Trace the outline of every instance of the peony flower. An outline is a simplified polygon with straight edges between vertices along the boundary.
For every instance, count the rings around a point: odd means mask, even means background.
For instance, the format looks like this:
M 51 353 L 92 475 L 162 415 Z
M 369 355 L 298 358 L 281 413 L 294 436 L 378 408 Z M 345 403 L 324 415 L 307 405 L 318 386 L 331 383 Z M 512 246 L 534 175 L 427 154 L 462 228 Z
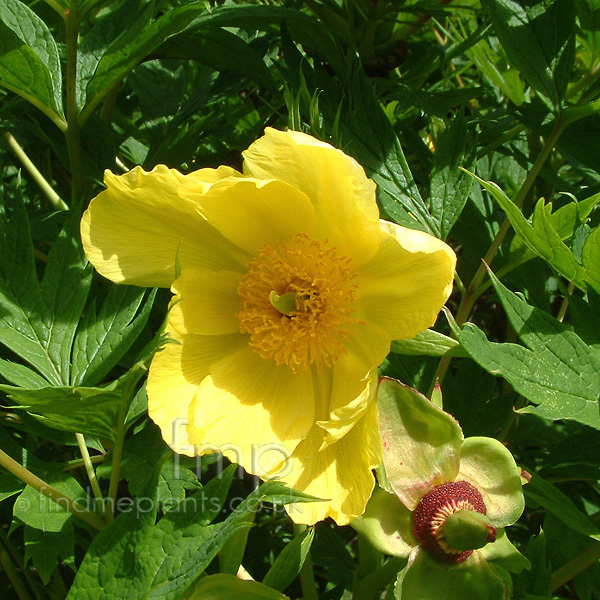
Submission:
M 305 133 L 270 129 L 244 152 L 243 174 L 224 166 L 183 175 L 160 164 L 149 173 L 137 167 L 125 175 L 105 174 L 106 189 L 93 199 L 82 220 L 81 231 L 86 254 L 99 273 L 117 283 L 170 287 L 174 295 L 166 329 L 174 343 L 167 343 L 152 360 L 147 386 L 149 414 L 174 450 L 191 456 L 218 451 L 261 478 L 278 477 L 294 488 L 323 499 L 290 513 L 295 522 L 311 524 L 330 515 L 341 524 L 362 513 L 375 483 L 371 470 L 380 463 L 381 453 L 376 402 L 377 368 L 388 353 L 392 339 L 410 338 L 432 325 L 451 291 L 456 256 L 446 244 L 428 234 L 378 220 L 374 185 L 354 159 Z
M 463 438 L 462 430 L 456 421 L 416 391 L 391 379 L 382 379 L 379 392 L 380 425 L 383 444 L 383 466 L 378 473 L 382 487 L 376 488 L 363 516 L 351 524 L 384 553 L 409 558 L 406 567 L 400 572 L 396 589 L 396 599 L 455 600 L 466 598 L 485 600 L 504 600 L 510 597 L 511 581 L 508 571 L 520 572 L 530 564 L 508 540 L 503 528 L 517 521 L 524 509 L 521 472 L 510 452 L 497 439 L 482 437 Z

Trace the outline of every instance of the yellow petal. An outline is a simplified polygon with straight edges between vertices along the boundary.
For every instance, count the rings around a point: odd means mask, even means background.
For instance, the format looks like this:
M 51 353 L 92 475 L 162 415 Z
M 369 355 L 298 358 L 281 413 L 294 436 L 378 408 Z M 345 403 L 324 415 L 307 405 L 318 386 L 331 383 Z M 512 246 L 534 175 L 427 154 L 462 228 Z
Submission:
M 147 286 L 169 287 L 175 278 L 175 266 L 178 259 L 181 265 L 217 269 L 235 269 L 246 263 L 249 258 L 219 234 L 204 218 L 193 200 L 183 199 L 179 193 L 182 183 L 189 180 L 198 190 L 198 197 L 205 190 L 210 189 L 210 179 L 217 179 L 230 173 L 230 169 L 208 169 L 193 175 L 185 176 L 160 164 L 148 173 L 137 167 L 125 175 L 115 175 L 109 171 L 105 172 L 106 189 L 92 200 L 82 219 L 81 232 L 84 249 L 89 260 L 102 275 L 116 282 Z
M 215 168 L 205 168 L 194 171 L 186 175 L 181 175 L 182 179 L 182 183 L 187 184 L 192 183 L 196 185 L 202 194 L 209 190 L 213 184 L 227 178 L 244 177 L 241 173 L 234 169 L 224 165 Z
M 169 321 L 181 334 L 190 333 L 209 335 L 219 335 L 239 332 L 239 324 L 236 314 L 240 309 L 240 296 L 236 293 L 241 273 L 233 271 L 217 271 L 190 269 L 185 269 L 174 283 L 171 289 L 176 295 L 169 316 Z
M 208 373 L 212 365 L 228 354 L 236 351 L 245 340 L 241 335 L 214 336 L 180 335 L 173 329 L 169 327 L 167 332 L 171 339 L 154 357 L 150 367 L 147 384 L 148 406 L 148 414 L 160 428 L 163 438 L 176 452 L 193 456 L 195 451 L 187 432 L 193 432 L 193 415 L 195 396 L 199 386 Z
M 231 355 L 212 367 L 210 375 L 203 380 L 197 392 L 194 417 L 194 435 L 190 434 L 190 441 L 198 445 L 198 453 L 220 450 L 231 460 L 240 464 L 249 472 L 265 478 L 270 476 L 270 471 L 291 455 L 300 440 L 304 438 L 314 422 L 314 403 L 312 381 L 310 372 L 295 374 L 286 365 L 278 366 L 271 360 L 262 358 L 247 347 Z
M 287 507 L 288 512 L 295 523 L 312 524 L 331 516 L 339 525 L 344 525 L 363 513 L 374 487 L 374 478 L 371 470 L 380 464 L 381 458 L 381 441 L 379 433 L 377 403 L 372 401 L 365 414 L 348 433 L 336 443 L 317 451 L 321 444 L 325 432 L 318 426 L 313 427 L 306 438 L 299 444 L 289 464 L 291 472 L 281 478 L 292 488 L 326 500 L 322 502 L 293 504 Z
M 340 439 L 350 430 L 366 410 L 376 391 L 377 383 L 377 368 L 389 352 L 391 339 L 389 335 L 377 326 L 364 322 L 349 325 L 350 336 L 344 343 L 346 353 L 340 356 L 330 370 L 329 380 L 324 377 L 325 373 L 320 373 L 321 391 L 317 398 L 317 404 L 326 407 L 325 415 L 323 409 L 318 410 L 319 425 L 328 432 L 322 444 L 328 445 Z M 319 398 L 325 399 L 319 403 Z
M 282 240 L 288 241 L 291 235 L 298 233 L 314 234 L 315 214 L 310 201 L 300 190 L 280 181 L 264 181 L 247 178 L 228 178 L 217 183 L 201 196 L 197 196 L 194 184 L 183 186 L 182 195 L 197 202 L 202 213 L 211 225 L 217 229 L 226 238 L 253 255 L 266 244 L 272 246 Z
M 411 338 L 434 324 L 438 314 L 451 293 L 456 257 L 452 249 L 439 239 L 420 231 L 412 230 L 381 220 L 382 239 L 378 252 L 359 272 L 357 296 L 358 316 L 388 332 L 393 339 Z
M 292 131 L 283 132 L 267 127 L 264 136 L 255 142 L 244 152 L 244 173 L 252 177 L 263 179 L 271 178 L 286 182 L 304 193 L 314 205 L 317 217 L 317 238 L 328 239 L 345 256 L 353 258 L 357 267 L 375 255 L 379 241 L 378 224 L 378 211 L 375 199 L 376 186 L 373 181 L 367 178 L 363 169 L 355 160 L 332 146 L 303 133 Z

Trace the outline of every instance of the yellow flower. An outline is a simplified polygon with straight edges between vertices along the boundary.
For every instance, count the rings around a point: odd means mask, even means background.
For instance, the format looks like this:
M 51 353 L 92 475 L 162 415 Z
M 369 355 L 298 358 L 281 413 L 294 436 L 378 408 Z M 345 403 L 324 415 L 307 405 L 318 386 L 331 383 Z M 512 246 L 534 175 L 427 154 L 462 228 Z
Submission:
M 147 388 L 150 415 L 173 450 L 190 455 L 219 451 L 260 477 L 278 476 L 294 488 L 326 500 L 288 509 L 295 522 L 311 524 L 330 515 L 341 525 L 363 512 L 375 483 L 371 470 L 381 462 L 381 449 L 376 402 L 377 367 L 388 353 L 392 339 L 410 338 L 433 324 L 451 289 L 456 256 L 448 246 L 432 236 L 378 220 L 374 185 L 355 160 L 329 145 L 303 133 L 270 129 L 244 152 L 244 174 L 227 167 L 204 169 L 185 175 L 161 165 L 146 173 L 139 166 L 123 176 L 105 173 L 106 188 L 91 203 L 82 220 L 81 230 L 86 255 L 99 272 L 113 281 L 146 286 L 170 286 L 174 294 L 166 328 L 176 343 L 169 343 L 152 359 Z

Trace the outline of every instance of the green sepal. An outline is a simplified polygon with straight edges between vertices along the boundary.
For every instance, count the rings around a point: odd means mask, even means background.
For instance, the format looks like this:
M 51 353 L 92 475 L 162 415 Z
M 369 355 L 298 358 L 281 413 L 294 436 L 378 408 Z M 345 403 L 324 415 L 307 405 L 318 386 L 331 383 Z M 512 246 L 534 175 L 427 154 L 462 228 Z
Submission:
M 424 396 L 415 390 L 392 379 L 383 378 L 380 383 L 378 394 L 378 402 L 383 451 L 383 465 L 391 489 L 410 510 L 414 510 L 424 494 L 434 486 L 454 480 L 459 471 L 459 455 L 463 437 L 461 428 L 453 417 L 438 408 Z
M 499 565 L 510 572 L 519 573 L 524 570 L 528 570 L 532 567 L 530 561 L 522 554 L 517 549 L 510 541 L 503 528 L 498 528 L 496 536 L 496 541 L 487 545 L 479 551 L 490 564 Z
M 407 557 L 414 546 L 418 543 L 413 533 L 412 526 L 412 514 L 395 495 L 386 491 L 380 487 L 376 487 L 366 507 L 364 514 L 351 522 L 351 526 L 365 537 L 376 549 L 385 554 L 401 557 Z
M 475 486 L 482 496 L 487 510 L 487 516 L 495 527 L 502 527 L 513 524 L 520 516 L 524 509 L 524 498 L 521 479 L 521 472 L 509 450 L 496 439 L 485 437 L 468 437 L 464 442 L 461 449 L 460 468 L 457 480 L 463 480 Z
M 432 557 L 425 550 L 419 549 L 412 553 L 408 563 L 404 570 L 400 572 L 395 590 L 395 600 L 505 600 L 509 597 L 510 591 L 507 581 L 494 569 L 487 562 L 478 550 L 474 551 L 468 559 L 462 563 L 449 565 L 441 562 Z

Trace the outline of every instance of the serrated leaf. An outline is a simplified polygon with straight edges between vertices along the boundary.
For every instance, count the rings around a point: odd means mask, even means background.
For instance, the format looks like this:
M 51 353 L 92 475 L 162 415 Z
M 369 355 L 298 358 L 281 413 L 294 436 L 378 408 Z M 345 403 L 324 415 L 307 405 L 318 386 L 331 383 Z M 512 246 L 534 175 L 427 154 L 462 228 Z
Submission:
M 140 378 L 139 370 L 131 370 L 121 378 L 102 388 L 90 387 L 58 386 L 28 389 L 0 384 L 0 390 L 4 392 L 20 407 L 46 425 L 61 430 L 114 440 L 117 433 L 117 425 L 120 404 L 124 401 L 124 389 L 129 386 L 132 379 Z
M 572 238 L 580 224 L 585 223 L 590 213 L 600 199 L 600 194 L 595 194 L 579 202 L 575 201 L 558 208 L 555 212 L 551 212 L 552 204 L 545 205 L 545 217 L 550 220 L 551 226 L 556 232 L 562 241 Z M 521 235 L 517 235 L 512 240 L 510 246 L 510 253 L 506 269 L 512 268 L 535 257 L 536 253 L 531 250 L 526 243 Z M 535 220 L 532 224 L 535 232 L 536 227 Z
M 514 229 L 528 247 L 537 255 L 545 260 L 563 276 L 582 289 L 586 290 L 586 283 L 590 279 L 584 267 L 578 263 L 572 251 L 565 245 L 548 214 L 543 198 L 536 204 L 532 224 L 525 218 L 519 209 L 496 184 L 473 176 L 492 196 L 504 210 Z
M 468 142 L 466 124 L 463 116 L 460 112 L 440 137 L 434 154 L 430 180 L 430 195 L 429 204 L 431 213 L 437 224 L 437 233 L 441 238 L 445 239 L 458 219 L 470 194 L 473 181 L 466 173 L 458 168 L 472 169 L 476 159 L 475 145 Z
M 526 347 L 510 343 L 493 343 L 488 341 L 484 333 L 473 324 L 467 323 L 458 335 L 460 343 L 476 362 L 493 375 L 502 376 L 509 381 L 516 391 L 538 406 L 529 406 L 520 410 L 548 419 L 571 419 L 600 430 L 600 414 L 598 400 L 600 392 L 600 351 L 586 344 L 566 326 L 546 313 L 529 305 L 507 289 L 490 273 L 496 291 L 514 330 Z
M 61 66 L 56 43 L 45 23 L 25 4 L 17 0 L 0 0 L 0 84 L 17 93 L 35 104 L 42 104 L 57 115 L 62 116 L 62 83 Z
M 38 370 L 47 381 L 58 386 L 69 382 L 71 363 L 71 347 L 78 321 L 87 297 L 92 273 L 75 234 L 78 224 L 76 216 L 71 217 L 59 235 L 49 254 L 41 285 L 38 283 L 27 214 L 21 202 L 15 202 L 10 226 L 4 225 L 0 243 L 0 339 L 4 344 Z
M 509 59 L 550 109 L 558 110 L 564 97 L 575 56 L 575 8 L 572 0 L 551 0 L 524 4 L 515 0 L 482 0 L 482 4 L 491 16 L 495 31 Z
M 160 598 L 164 600 L 177 600 L 204 570 L 231 536 L 249 526 L 245 519 L 266 499 L 280 496 L 283 491 L 280 485 L 264 484 L 240 503 L 224 522 L 208 525 L 207 515 L 213 511 L 213 496 L 217 493 L 217 506 L 222 500 L 236 467 L 232 465 L 224 478 L 213 486 L 209 485 L 170 510 L 155 524 L 157 503 L 155 490 L 162 465 L 159 461 L 142 496 L 133 499 L 128 510 L 103 529 L 93 541 L 83 561 L 67 598 L 75 600 L 83 595 L 91 600 L 139 600 L 143 598 Z
M 281 591 L 288 587 L 297 576 L 301 569 L 312 544 L 314 537 L 314 529 L 312 528 L 304 531 L 290 542 L 280 553 L 263 579 L 263 583 L 271 588 Z
M 29 527 L 25 527 L 24 537 L 25 547 L 25 563 L 31 560 L 32 566 L 37 570 L 44 585 L 48 584 L 52 575 L 56 569 L 58 561 L 74 562 L 74 530 L 71 522 L 67 521 L 59 532 L 47 532 Z
M 270 481 L 263 484 L 238 505 L 233 513 L 222 523 L 211 525 L 202 530 L 199 550 L 186 561 L 162 583 L 155 581 L 151 592 L 147 595 L 147 599 L 175 600 L 190 584 L 197 577 L 202 573 L 208 564 L 228 539 L 237 532 L 249 526 L 247 522 L 248 515 L 252 514 L 262 502 L 288 502 L 317 500 L 305 494 L 296 492 L 279 481 Z
M 95 305 L 91 305 L 80 322 L 73 346 L 73 363 L 70 383 L 75 386 L 80 385 L 93 386 L 99 384 L 130 348 L 146 325 L 152 307 L 156 292 L 152 291 L 147 297 L 141 310 L 139 310 L 146 294 L 145 290 L 130 286 L 112 286 L 101 307 L 98 315 L 96 315 Z

